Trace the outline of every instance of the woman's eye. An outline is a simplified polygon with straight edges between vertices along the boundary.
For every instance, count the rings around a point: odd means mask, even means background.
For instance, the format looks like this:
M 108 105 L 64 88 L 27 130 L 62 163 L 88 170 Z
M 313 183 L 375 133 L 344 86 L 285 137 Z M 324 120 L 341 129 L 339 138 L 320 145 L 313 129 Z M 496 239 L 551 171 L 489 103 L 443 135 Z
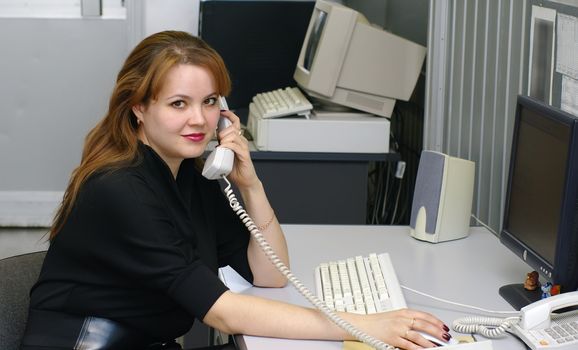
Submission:
M 205 103 L 206 105 L 210 105 L 211 106 L 216 104 L 217 102 L 217 98 L 215 97 L 211 97 L 207 99 L 206 98 Z
M 185 104 L 185 102 L 181 100 L 177 100 L 179 101 L 175 101 L 171 103 L 172 106 L 176 108 L 184 108 Z

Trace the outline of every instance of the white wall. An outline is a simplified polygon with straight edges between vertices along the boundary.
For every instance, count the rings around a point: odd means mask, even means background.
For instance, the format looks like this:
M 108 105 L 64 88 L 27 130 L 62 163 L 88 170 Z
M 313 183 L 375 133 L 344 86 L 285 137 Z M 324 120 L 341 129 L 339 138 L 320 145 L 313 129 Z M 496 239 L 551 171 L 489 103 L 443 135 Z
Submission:
M 188 32 L 195 36 L 198 35 L 199 16 L 200 0 L 126 0 L 127 12 L 127 17 L 129 29 L 129 47 L 133 47 L 146 37 L 154 33 L 166 30 L 179 30 Z
M 110 93 L 118 70 L 127 53 L 127 28 L 125 19 L 66 19 L 0 18 L 0 25 L 0 93 L 0 225 L 23 225 L 17 206 L 32 202 L 33 210 L 40 209 L 29 225 L 38 225 L 36 218 L 55 208 L 53 200 L 59 201 L 58 195 L 64 190 L 72 170 L 79 162 L 84 137 L 88 131 L 105 113 Z
M 12 34 L 0 36 L 2 51 L 0 58 L 0 155 L 1 164 L 0 190 L 61 190 L 65 187 L 71 169 L 78 163 L 83 139 L 87 132 L 105 112 L 108 98 L 117 72 L 126 54 L 126 31 L 124 21 L 117 20 L 51 19 L 1 19 L 0 32 Z

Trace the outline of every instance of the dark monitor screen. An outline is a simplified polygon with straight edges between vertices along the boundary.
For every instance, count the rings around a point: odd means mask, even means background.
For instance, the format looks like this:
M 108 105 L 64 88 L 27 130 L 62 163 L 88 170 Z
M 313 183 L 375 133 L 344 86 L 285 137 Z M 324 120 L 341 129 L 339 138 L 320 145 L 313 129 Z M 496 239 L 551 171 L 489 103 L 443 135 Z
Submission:
M 509 177 L 505 203 L 504 220 L 500 241 L 524 260 L 530 267 L 539 272 L 546 281 L 561 285 L 561 292 L 575 290 L 578 286 L 578 187 L 578 121 L 576 117 L 531 97 L 518 96 L 512 143 Z M 533 291 L 526 290 L 521 283 L 505 285 L 500 288 L 500 294 L 512 305 L 518 309 L 541 298 L 540 287 Z
M 315 1 L 249 0 L 214 0 L 201 2 L 199 30 L 200 37 L 216 50 L 223 58 L 231 76 L 233 91 L 226 101 L 231 109 L 247 108 L 255 94 L 296 85 L 293 75 L 314 7 Z
M 509 208 L 509 213 L 505 227 L 510 233 L 521 241 L 552 265 L 554 261 L 557 238 L 559 227 L 563 193 L 565 184 L 566 166 L 570 136 L 570 130 L 567 124 L 563 124 L 555 120 L 538 115 L 536 111 L 521 106 L 517 140 L 514 151 L 516 155 L 512 171 Z
M 319 42 L 324 28 L 327 16 L 327 12 L 316 10 L 317 14 L 313 25 L 313 29 L 308 39 L 305 54 L 304 63 L 304 67 L 306 70 L 310 70 L 313 63 Z

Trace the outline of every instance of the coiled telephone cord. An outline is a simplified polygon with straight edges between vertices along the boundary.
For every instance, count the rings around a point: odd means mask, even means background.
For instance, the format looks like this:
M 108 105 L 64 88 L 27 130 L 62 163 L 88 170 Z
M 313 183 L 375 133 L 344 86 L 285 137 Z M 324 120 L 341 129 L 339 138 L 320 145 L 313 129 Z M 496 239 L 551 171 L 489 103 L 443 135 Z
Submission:
M 466 317 L 454 320 L 452 327 L 454 330 L 461 333 L 480 334 L 487 338 L 497 338 L 502 336 L 514 325 L 520 321 L 520 317 L 499 318 L 478 316 L 474 316 L 472 317 Z
M 301 294 L 330 320 L 357 339 L 379 350 L 393 350 L 398 349 L 373 337 L 358 329 L 350 323 L 344 320 L 331 310 L 310 291 L 290 270 L 277 255 L 239 202 L 233 192 L 231 184 L 226 177 L 222 177 L 227 182 L 227 186 L 224 190 L 231 207 L 239 217 L 268 258 L 280 273 L 287 278 L 296 289 Z

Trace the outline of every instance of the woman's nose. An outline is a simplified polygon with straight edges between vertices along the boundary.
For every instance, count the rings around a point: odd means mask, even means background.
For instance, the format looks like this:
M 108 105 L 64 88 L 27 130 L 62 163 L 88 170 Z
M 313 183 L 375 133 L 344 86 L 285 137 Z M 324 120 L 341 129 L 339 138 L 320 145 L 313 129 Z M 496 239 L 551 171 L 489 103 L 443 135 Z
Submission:
M 203 125 L 206 123 L 206 119 L 203 111 L 202 108 L 192 107 L 188 117 L 188 123 L 192 125 Z

